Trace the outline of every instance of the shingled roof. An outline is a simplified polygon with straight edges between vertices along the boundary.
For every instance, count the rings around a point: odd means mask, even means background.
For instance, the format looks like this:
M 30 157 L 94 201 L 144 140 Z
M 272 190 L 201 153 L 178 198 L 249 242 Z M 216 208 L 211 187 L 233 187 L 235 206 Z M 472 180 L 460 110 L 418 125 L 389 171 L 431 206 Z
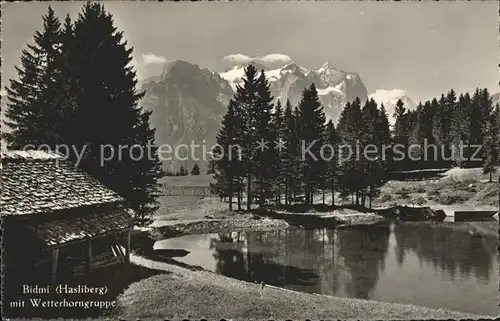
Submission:
M 2 151 L 0 211 L 1 215 L 24 215 L 44 213 L 75 208 L 90 205 L 96 205 L 123 201 L 122 197 L 76 167 L 59 154 L 40 151 Z
M 125 229 L 131 227 L 131 214 L 126 210 L 120 208 L 109 211 L 104 211 L 94 210 L 84 216 L 78 217 L 68 217 L 56 220 L 42 221 L 36 221 L 28 223 L 27 227 L 34 233 L 35 237 L 42 241 L 44 246 L 50 247 L 58 245 L 62 245 L 69 242 L 86 238 L 93 238 L 97 236 Z

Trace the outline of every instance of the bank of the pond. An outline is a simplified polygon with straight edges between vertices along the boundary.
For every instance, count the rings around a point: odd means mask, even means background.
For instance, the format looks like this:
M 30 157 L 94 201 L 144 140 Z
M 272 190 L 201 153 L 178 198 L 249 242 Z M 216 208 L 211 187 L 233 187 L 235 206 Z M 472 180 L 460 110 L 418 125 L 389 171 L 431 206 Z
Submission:
M 190 220 L 169 220 L 154 221 L 149 227 L 139 229 L 142 233 L 147 233 L 151 239 L 156 241 L 174 237 L 192 234 L 198 234 L 215 233 L 231 231 L 259 231 L 283 229 L 287 227 L 291 224 L 296 225 L 301 225 L 305 224 L 309 227 L 333 227 L 340 226 L 344 227 L 359 226 L 367 226 L 381 224 L 389 222 L 384 217 L 373 213 L 364 213 L 357 211 L 346 209 L 337 209 L 330 212 L 319 212 L 299 213 L 280 211 L 275 211 L 263 212 L 259 215 L 243 214 L 239 217 L 223 218 L 205 218 Z
M 193 234 L 219 233 L 237 231 L 259 231 L 285 229 L 290 225 L 285 220 L 264 218 L 254 218 L 247 215 L 242 218 L 213 219 L 207 218 L 192 220 L 157 221 L 147 227 L 136 227 L 132 236 L 131 245 L 132 251 L 138 254 L 149 256 L 153 251 L 154 242 L 170 238 Z
M 215 233 L 229 231 L 245 231 L 279 229 L 283 229 L 289 226 L 285 220 L 256 217 L 244 217 L 246 218 L 218 219 L 211 219 L 187 220 L 163 221 L 162 224 L 153 224 L 148 230 L 149 234 L 156 240 L 191 234 L 196 234 Z
M 116 315 L 126 319 L 138 318 L 199 319 L 262 319 L 325 319 L 343 318 L 378 319 L 457 319 L 486 317 L 453 311 L 390 303 L 302 293 L 241 281 L 206 271 L 194 271 L 181 267 L 149 260 L 133 254 L 130 259 L 134 264 L 171 273 L 152 277 L 131 284 L 117 299 Z

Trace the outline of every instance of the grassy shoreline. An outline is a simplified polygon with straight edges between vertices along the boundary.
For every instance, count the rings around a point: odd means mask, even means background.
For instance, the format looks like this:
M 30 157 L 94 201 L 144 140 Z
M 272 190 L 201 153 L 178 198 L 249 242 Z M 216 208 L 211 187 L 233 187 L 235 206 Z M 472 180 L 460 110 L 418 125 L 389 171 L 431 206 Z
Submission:
M 137 318 L 156 319 L 222 319 L 260 320 L 278 319 L 434 319 L 466 319 L 490 318 L 494 316 L 477 315 L 442 309 L 434 309 L 412 305 L 304 293 L 268 286 L 261 289 L 261 285 L 238 280 L 214 273 L 147 259 L 143 253 L 136 251 L 131 257 L 131 263 L 164 273 L 131 284 L 117 299 L 117 308 L 114 315 L 127 319 Z M 137 248 L 152 248 L 154 241 L 182 235 L 240 230 L 280 229 L 286 227 L 283 220 L 254 220 L 251 213 L 236 213 L 227 210 L 227 204 L 214 197 L 178 196 L 163 196 L 162 206 L 153 224 L 138 234 L 145 239 L 137 243 Z M 442 178 L 432 181 L 408 182 L 391 181 L 382 188 L 381 195 L 372 203 L 375 207 L 395 202 L 399 204 L 412 204 L 414 200 L 422 199 L 426 205 L 452 206 L 474 208 L 480 205 L 490 207 L 496 205 L 497 185 L 484 181 L 484 177 L 480 176 L 477 169 L 469 170 L 451 170 Z M 495 227 L 470 223 L 458 227 L 465 231 L 488 235 L 492 235 L 498 231 Z M 178 186 L 194 185 L 183 177 L 166 180 L 167 185 Z M 195 178 L 197 185 L 204 185 L 206 177 Z M 444 226 L 451 225 L 446 222 L 440 222 Z M 327 203 L 332 201 L 327 196 Z M 456 198 L 457 190 L 460 197 Z
M 117 299 L 117 308 L 113 315 L 126 319 L 137 318 L 195 319 L 202 318 L 255 320 L 272 319 L 280 320 L 309 318 L 314 319 L 349 319 L 353 318 L 368 319 L 445 319 L 486 318 L 494 316 L 476 315 L 462 312 L 411 305 L 377 301 L 338 297 L 298 292 L 267 285 L 262 289 L 260 284 L 256 284 L 231 278 L 208 271 L 175 264 L 151 260 L 142 255 L 132 254 L 131 260 L 133 264 L 164 273 L 131 284 Z M 207 219 L 194 221 L 176 221 L 169 225 L 177 231 L 169 237 L 191 234 L 205 233 L 207 228 L 210 230 L 239 228 L 252 230 L 266 227 L 249 226 L 245 224 L 238 226 L 244 221 L 258 222 L 261 220 L 239 219 L 216 220 Z M 230 225 L 219 226 L 220 221 L 231 222 Z
M 133 254 L 131 259 L 134 264 L 168 273 L 155 276 L 133 283 L 118 297 L 115 315 L 125 319 L 141 318 L 196 319 L 200 318 L 213 319 L 228 318 L 241 320 L 298 319 L 308 318 L 313 319 L 410 319 L 440 319 L 485 318 L 489 316 L 471 314 L 441 309 L 433 309 L 411 305 L 337 297 L 315 294 L 302 293 L 270 286 L 264 286 L 234 279 L 206 271 L 196 271 L 173 265 L 150 260 Z

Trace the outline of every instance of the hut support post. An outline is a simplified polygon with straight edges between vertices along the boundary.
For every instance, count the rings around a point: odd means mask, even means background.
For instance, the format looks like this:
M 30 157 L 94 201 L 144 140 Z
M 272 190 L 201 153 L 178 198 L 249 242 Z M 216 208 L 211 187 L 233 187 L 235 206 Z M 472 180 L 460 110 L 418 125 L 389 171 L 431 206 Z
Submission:
M 59 249 L 57 248 L 52 250 L 52 285 L 54 286 L 56 283 L 57 269 L 58 263 Z
M 127 240 L 126 249 L 125 262 L 128 263 L 130 262 L 131 243 L 131 233 L 132 229 L 130 227 L 127 232 Z
M 88 247 L 87 264 L 87 269 L 90 273 L 92 270 L 92 250 L 91 241 L 89 238 L 88 243 Z

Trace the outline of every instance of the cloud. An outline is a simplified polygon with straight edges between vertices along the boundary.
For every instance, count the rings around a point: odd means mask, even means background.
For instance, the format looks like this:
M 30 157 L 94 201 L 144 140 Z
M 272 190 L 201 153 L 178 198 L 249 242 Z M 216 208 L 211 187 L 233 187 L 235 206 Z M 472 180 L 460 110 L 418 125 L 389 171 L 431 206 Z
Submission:
M 167 62 L 167 60 L 166 58 L 162 56 L 158 56 L 152 53 L 147 53 L 149 54 L 142 54 L 142 58 L 145 65 L 152 64 L 163 64 Z
M 287 55 L 283 54 L 276 53 L 272 54 L 270 54 L 260 57 L 255 58 L 265 63 L 291 63 L 292 61 L 291 57 Z
M 384 90 L 386 89 L 379 89 L 374 92 L 374 93 L 369 95 L 369 98 L 373 98 L 377 103 L 382 103 L 386 104 L 389 102 L 393 102 L 395 103 L 398 99 L 403 98 L 408 95 L 407 91 L 400 89 Z
M 254 58 L 250 57 L 246 55 L 240 54 L 231 54 L 226 56 L 222 59 L 225 61 L 236 64 L 245 64 L 254 61 Z
M 247 64 L 253 62 L 263 64 L 280 64 L 284 65 L 292 62 L 291 57 L 287 55 L 278 53 L 268 54 L 263 56 L 251 57 L 247 55 L 241 54 L 231 54 L 224 57 L 223 60 L 230 63 L 235 64 Z

